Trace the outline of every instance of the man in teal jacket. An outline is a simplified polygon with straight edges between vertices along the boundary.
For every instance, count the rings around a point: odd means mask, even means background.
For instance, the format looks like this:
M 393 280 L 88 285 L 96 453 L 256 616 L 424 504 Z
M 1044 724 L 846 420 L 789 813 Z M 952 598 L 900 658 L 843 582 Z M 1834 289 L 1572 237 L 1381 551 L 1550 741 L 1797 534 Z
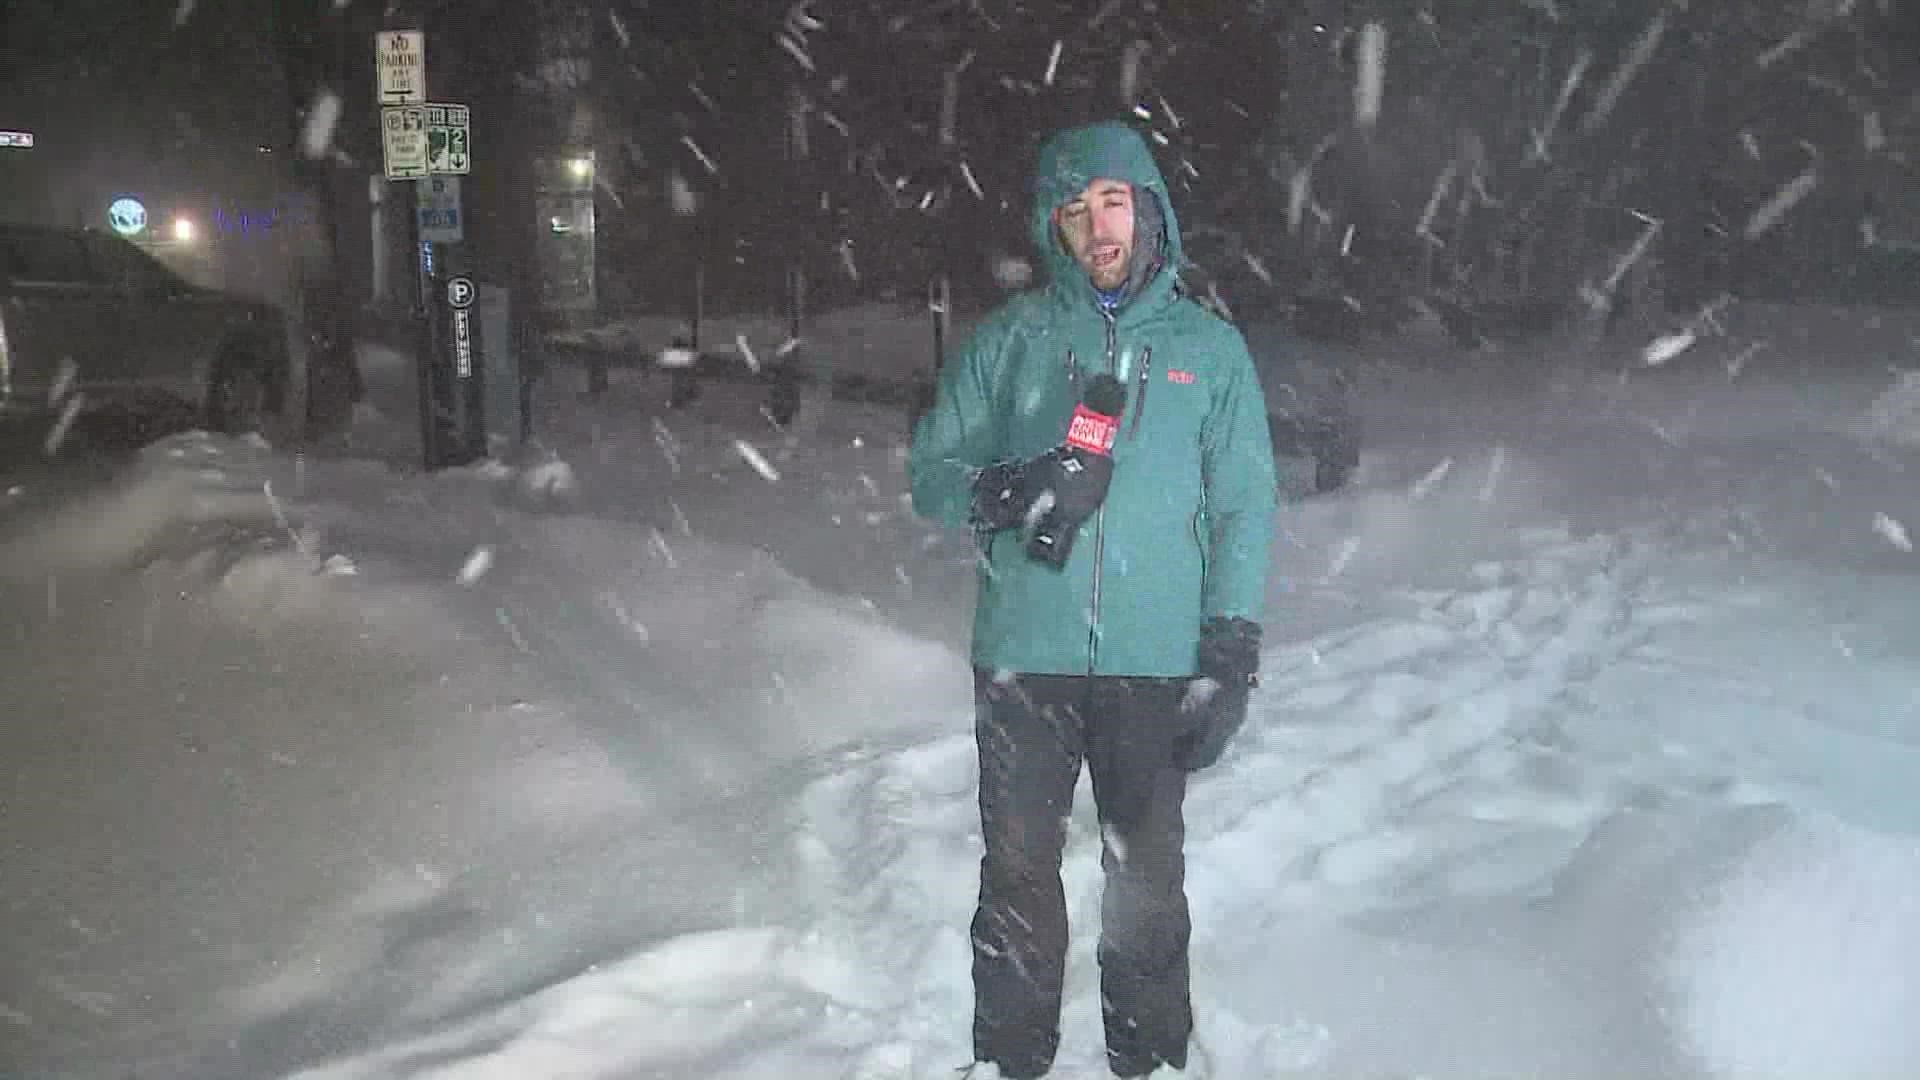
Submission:
M 1060 867 L 1074 788 L 1083 762 L 1091 773 L 1105 845 L 1100 962 L 1108 1062 L 1116 1076 L 1146 1076 L 1162 1065 L 1184 1068 L 1191 1031 L 1182 813 L 1187 773 L 1214 763 L 1243 721 L 1256 672 L 1277 487 L 1263 395 L 1241 334 L 1180 291 L 1181 236 L 1164 180 L 1144 140 L 1124 122 L 1061 131 L 1043 144 L 1037 164 L 1031 230 L 1049 271 L 1047 283 L 994 311 L 942 370 L 934 404 L 917 424 L 908 466 L 915 509 L 926 518 L 975 530 L 983 547 L 973 641 L 984 843 L 979 904 L 973 923 L 974 1055 L 1012 1079 L 1044 1076 L 1056 1054 L 1068 930 Z M 1125 401 L 1118 423 L 1083 428 L 1075 408 L 1102 393 Z M 1034 533 L 1053 531 L 1066 559 L 1038 557 Z M 1110 436 L 1087 444 L 1087 429 Z

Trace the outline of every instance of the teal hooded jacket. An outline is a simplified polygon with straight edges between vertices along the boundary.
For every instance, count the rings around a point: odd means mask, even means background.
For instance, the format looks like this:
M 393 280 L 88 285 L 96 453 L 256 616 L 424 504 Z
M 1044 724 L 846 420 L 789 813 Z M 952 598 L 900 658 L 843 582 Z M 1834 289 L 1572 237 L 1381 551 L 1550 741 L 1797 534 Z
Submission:
M 1164 179 L 1143 139 L 1125 123 L 1110 122 L 1062 131 L 1045 141 L 1038 156 L 1030 230 L 1046 264 L 1047 280 L 992 312 L 941 369 L 934 403 L 916 425 L 907 466 L 915 512 L 952 527 L 970 525 L 973 481 L 988 464 L 1029 459 L 1061 444 L 1084 382 L 1102 371 L 1119 377 L 1128 389 L 1106 502 L 1080 530 L 1066 566 L 1057 569 L 1028 558 L 1020 529 L 1002 530 L 987 539 L 982 554 L 971 653 L 976 666 L 1019 673 L 1180 677 L 1195 674 L 1201 621 L 1212 616 L 1262 619 L 1277 498 L 1275 470 L 1263 394 L 1241 334 L 1179 290 L 1180 234 Z M 1090 279 L 1061 243 L 1053 212 L 1099 178 L 1126 180 L 1135 191 L 1136 221 L 1158 234 L 1135 237 L 1135 272 L 1118 307 L 1104 308 Z

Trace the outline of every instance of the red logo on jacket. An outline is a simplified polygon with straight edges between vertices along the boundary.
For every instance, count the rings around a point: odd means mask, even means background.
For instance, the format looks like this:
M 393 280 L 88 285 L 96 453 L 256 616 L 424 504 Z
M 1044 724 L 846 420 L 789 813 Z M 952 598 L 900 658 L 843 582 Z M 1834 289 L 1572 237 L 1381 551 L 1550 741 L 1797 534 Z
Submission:
M 1192 372 L 1179 369 L 1169 369 L 1167 373 L 1168 381 L 1176 384 L 1189 385 L 1196 383 L 1196 376 Z

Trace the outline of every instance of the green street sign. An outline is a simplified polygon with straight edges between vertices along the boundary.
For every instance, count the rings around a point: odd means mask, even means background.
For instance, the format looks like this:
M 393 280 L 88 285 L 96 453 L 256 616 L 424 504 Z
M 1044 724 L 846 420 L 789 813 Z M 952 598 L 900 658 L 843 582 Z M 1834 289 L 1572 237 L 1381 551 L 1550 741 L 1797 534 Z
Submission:
M 460 104 L 442 103 L 429 103 L 425 105 L 426 115 L 428 170 L 430 174 L 464 175 L 470 173 L 470 116 L 468 107 Z

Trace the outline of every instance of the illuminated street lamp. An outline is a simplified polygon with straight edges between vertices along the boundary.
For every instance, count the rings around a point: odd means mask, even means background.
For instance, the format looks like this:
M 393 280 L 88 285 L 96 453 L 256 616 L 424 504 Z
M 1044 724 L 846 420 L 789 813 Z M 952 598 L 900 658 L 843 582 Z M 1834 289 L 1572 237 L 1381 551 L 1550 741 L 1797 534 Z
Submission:
M 125 237 L 135 237 L 147 229 L 147 212 L 143 202 L 130 196 L 121 196 L 113 201 L 108 208 L 108 220 L 111 227 L 118 235 Z
M 172 224 L 172 235 L 177 242 L 189 243 L 194 240 L 196 231 L 194 224 L 190 219 L 183 217 L 175 218 Z
M 585 181 L 592 177 L 594 169 L 593 160 L 589 157 L 574 157 L 567 162 L 567 167 L 571 176 L 577 181 Z

